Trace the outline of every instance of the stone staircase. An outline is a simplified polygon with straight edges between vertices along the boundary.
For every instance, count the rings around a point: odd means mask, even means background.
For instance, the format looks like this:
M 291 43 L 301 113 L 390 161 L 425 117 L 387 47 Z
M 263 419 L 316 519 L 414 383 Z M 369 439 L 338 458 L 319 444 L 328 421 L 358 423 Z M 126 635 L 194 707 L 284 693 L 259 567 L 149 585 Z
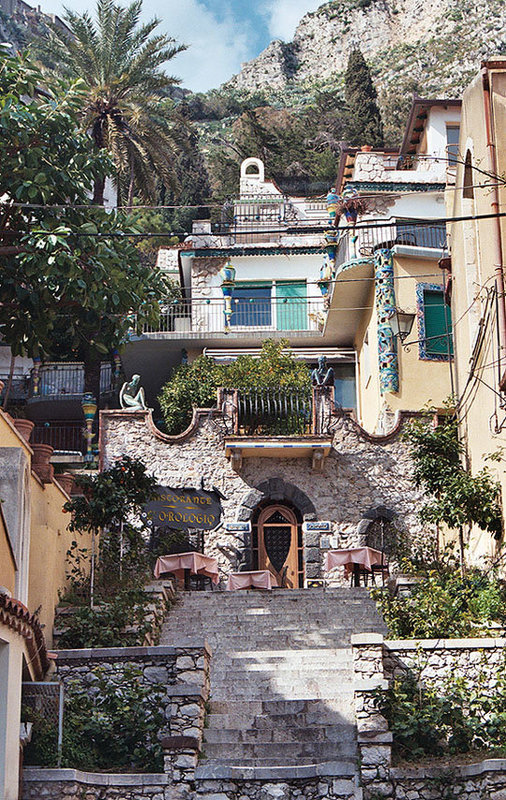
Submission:
M 318 765 L 317 774 L 351 777 L 355 774 L 357 749 L 353 689 L 353 670 L 350 638 L 353 633 L 387 631 L 367 590 L 359 588 L 293 590 L 184 593 L 163 626 L 160 644 L 169 645 L 186 637 L 206 638 L 212 648 L 211 673 L 211 703 L 200 770 L 203 776 L 224 776 L 227 769 L 267 768 L 265 776 L 275 777 L 275 772 L 305 775 L 304 770 Z

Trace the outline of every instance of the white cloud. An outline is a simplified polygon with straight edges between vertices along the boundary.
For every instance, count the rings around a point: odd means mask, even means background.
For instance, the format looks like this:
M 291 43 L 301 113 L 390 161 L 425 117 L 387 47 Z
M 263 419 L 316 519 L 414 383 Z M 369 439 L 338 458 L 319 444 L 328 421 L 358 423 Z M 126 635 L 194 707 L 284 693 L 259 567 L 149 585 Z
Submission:
M 204 91 L 218 86 L 239 71 L 241 63 L 257 54 L 251 49 L 251 39 L 246 21 L 240 22 L 230 16 L 226 16 L 219 19 L 199 0 L 145 0 L 143 6 L 143 15 L 146 20 L 156 15 L 162 21 L 157 31 L 163 31 L 180 42 L 188 45 L 188 50 L 175 57 L 167 67 L 167 71 L 182 79 L 182 86 L 196 91 Z M 64 5 L 79 13 L 86 9 L 93 11 L 96 0 L 45 0 L 42 9 L 48 13 L 62 14 Z
M 317 9 L 322 3 L 322 0 L 268 0 L 264 4 L 262 11 L 267 21 L 269 32 L 273 38 L 280 38 L 286 41 L 292 39 L 296 28 L 301 18 L 309 11 Z

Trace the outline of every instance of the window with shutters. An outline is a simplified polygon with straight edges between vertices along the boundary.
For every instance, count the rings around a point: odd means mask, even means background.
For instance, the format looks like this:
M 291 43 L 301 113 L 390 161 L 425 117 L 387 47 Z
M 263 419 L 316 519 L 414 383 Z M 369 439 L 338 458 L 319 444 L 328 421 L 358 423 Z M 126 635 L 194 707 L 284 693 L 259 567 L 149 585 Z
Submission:
M 421 359 L 430 360 L 447 360 L 453 356 L 453 347 L 451 309 L 445 302 L 444 290 L 442 286 L 435 284 L 417 284 L 418 323 L 419 331 L 419 354 Z

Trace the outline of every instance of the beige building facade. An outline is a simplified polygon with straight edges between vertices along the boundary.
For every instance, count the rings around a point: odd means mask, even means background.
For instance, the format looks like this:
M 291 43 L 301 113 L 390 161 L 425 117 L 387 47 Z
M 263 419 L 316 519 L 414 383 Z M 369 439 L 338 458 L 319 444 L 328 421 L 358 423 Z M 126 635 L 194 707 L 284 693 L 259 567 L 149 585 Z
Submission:
M 17 428 L 14 420 L 0 410 L 0 567 L 0 799 L 17 800 L 19 787 L 21 705 L 22 701 L 22 681 L 43 681 L 50 665 L 47 648 L 51 647 L 55 608 L 66 582 L 66 554 L 74 536 L 67 531 L 68 517 L 62 507 L 70 497 L 53 476 L 53 469 L 48 460 L 51 449 L 44 445 L 31 445 Z
M 482 64 L 481 70 L 464 93 L 459 148 L 455 187 L 447 192 L 448 217 L 455 219 L 448 225 L 451 241 L 451 294 L 456 362 L 456 393 L 459 403 L 460 430 L 466 445 L 467 464 L 473 475 L 486 465 L 501 483 L 503 500 L 506 495 L 506 476 L 503 450 L 506 446 L 506 338 L 504 282 L 504 254 L 506 250 L 506 218 L 501 217 L 506 211 L 506 58 L 495 58 Z M 476 529 L 471 532 L 469 540 L 469 561 L 476 562 L 497 557 L 499 543 L 488 533 Z M 489 455 L 498 455 L 501 460 L 490 460 Z

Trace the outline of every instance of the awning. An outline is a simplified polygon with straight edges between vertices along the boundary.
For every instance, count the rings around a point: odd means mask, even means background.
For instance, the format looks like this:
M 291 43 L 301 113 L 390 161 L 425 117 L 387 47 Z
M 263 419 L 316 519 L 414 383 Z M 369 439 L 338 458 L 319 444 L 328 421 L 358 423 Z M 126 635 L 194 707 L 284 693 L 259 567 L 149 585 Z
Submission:
M 355 363 L 355 351 L 351 348 L 321 347 L 308 348 L 294 347 L 288 349 L 296 359 L 313 363 L 317 362 L 319 355 L 324 355 L 328 362 Z M 202 353 L 219 363 L 229 363 L 234 361 L 241 355 L 247 355 L 257 358 L 260 356 L 261 348 L 209 348 L 205 347 Z

